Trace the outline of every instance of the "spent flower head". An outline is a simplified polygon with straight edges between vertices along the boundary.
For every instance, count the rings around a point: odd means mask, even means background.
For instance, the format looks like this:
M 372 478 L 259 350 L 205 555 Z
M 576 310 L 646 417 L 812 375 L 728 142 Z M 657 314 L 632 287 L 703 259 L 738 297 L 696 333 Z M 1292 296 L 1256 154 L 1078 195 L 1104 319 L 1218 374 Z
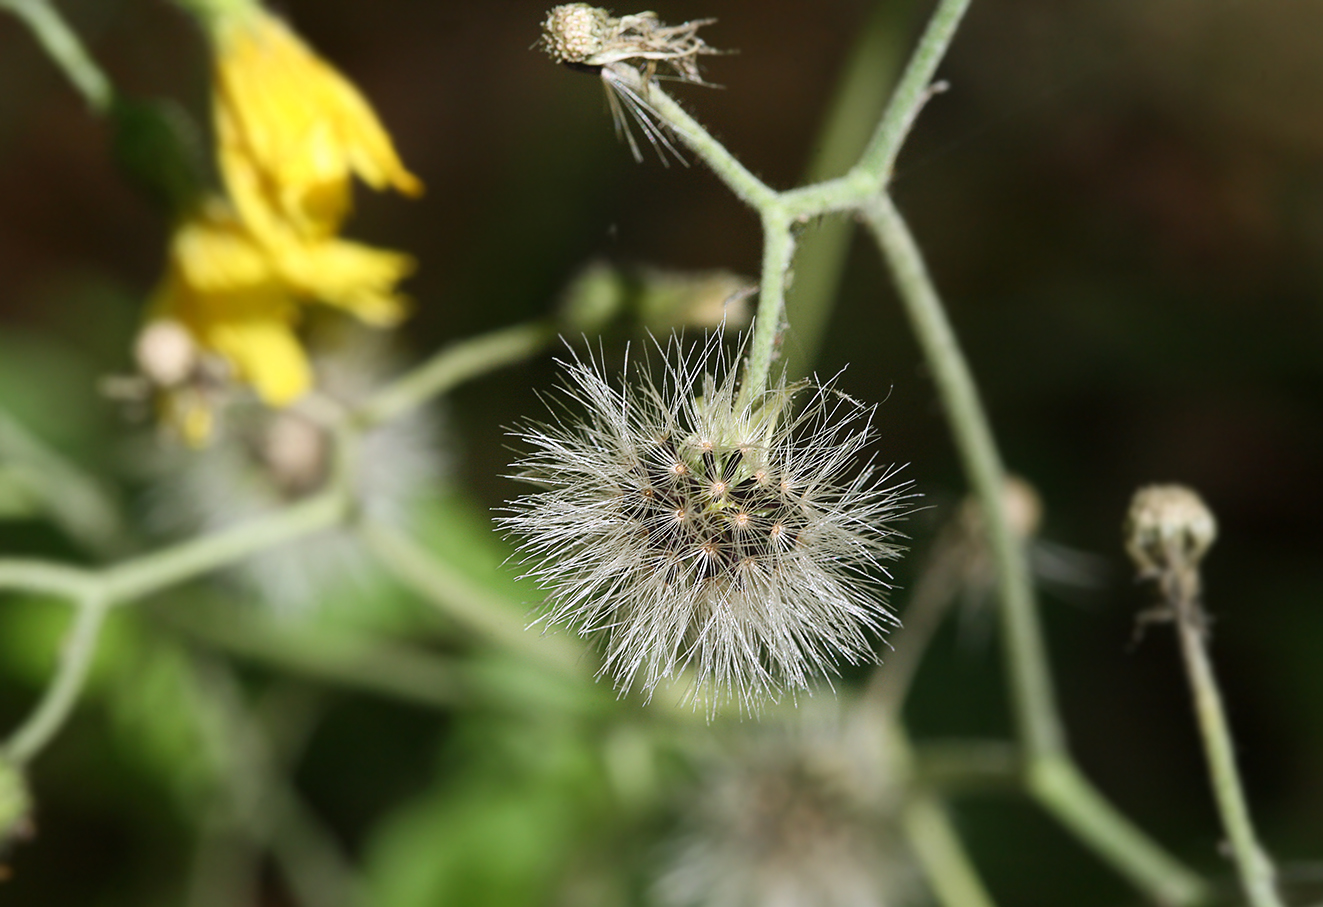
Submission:
M 723 53 L 709 45 L 696 33 L 700 27 L 717 21 L 711 18 L 695 20 L 672 26 L 664 25 L 652 11 L 615 18 L 606 10 L 583 3 L 557 5 L 548 13 L 538 45 L 556 61 L 577 69 L 597 72 L 602 79 L 618 136 L 626 140 L 636 161 L 643 158 L 627 122 L 632 117 L 666 164 L 665 150 L 684 163 L 648 100 L 648 90 L 659 71 L 676 80 L 705 85 L 698 63 L 699 56 Z
M 826 385 L 806 382 L 741 393 L 737 356 L 728 358 L 715 338 L 687 356 L 675 339 L 662 352 L 666 362 L 660 381 L 643 372 L 612 383 L 596 359 L 571 358 L 555 422 L 526 424 L 515 434 L 531 451 L 518 463 L 519 477 L 541 488 L 514 501 L 501 523 L 519 538 L 532 575 L 549 594 L 543 621 L 605 640 L 603 669 L 623 692 L 639 686 L 646 694 L 692 670 L 692 695 L 712 708 L 734 696 L 751 712 L 786 689 L 803 690 L 840 663 L 874 660 L 874 635 L 896 621 L 881 598 L 887 582 L 885 562 L 900 554 L 890 522 L 905 506 L 907 483 L 893 482 L 894 472 L 863 457 L 872 439 L 871 409 Z

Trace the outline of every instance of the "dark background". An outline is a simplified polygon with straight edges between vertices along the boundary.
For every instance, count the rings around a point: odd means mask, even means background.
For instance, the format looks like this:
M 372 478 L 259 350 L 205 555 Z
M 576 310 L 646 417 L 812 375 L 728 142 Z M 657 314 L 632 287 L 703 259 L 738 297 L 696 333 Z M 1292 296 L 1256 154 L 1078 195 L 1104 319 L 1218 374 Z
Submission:
M 894 193 L 920 241 L 988 403 L 1007 464 L 1036 484 L 1046 504 L 1045 539 L 1099 557 L 1109 568 L 1091 586 L 1044 592 L 1044 614 L 1072 749 L 1103 791 L 1187 861 L 1229 879 L 1173 642 L 1163 627 L 1131 646 L 1132 616 L 1150 594 L 1132 583 L 1120 549 L 1120 524 L 1133 489 L 1154 480 L 1194 485 L 1217 513 L 1221 535 L 1205 566 L 1214 650 L 1261 834 L 1292 879 L 1323 878 L 1323 529 L 1323 54 L 1323 7 L 1305 2 L 976 0 L 940 73 L 952 86 L 926 110 L 897 167 Z M 372 99 L 408 165 L 429 187 L 421 202 L 362 195 L 351 235 L 416 255 L 421 269 L 407 287 L 419 305 L 402 341 L 418 357 L 449 341 L 548 312 L 563 286 L 589 258 L 688 269 L 723 267 L 755 276 L 761 251 L 757 221 L 702 168 L 636 164 L 614 137 L 597 81 L 557 67 L 532 49 L 544 7 L 530 2 L 377 2 L 288 2 L 280 10 Z M 161 266 L 169 223 L 125 182 L 109 158 L 109 137 L 15 20 L 0 16 L 0 322 L 8 338 L 39 338 L 44 374 L 58 376 L 95 430 L 52 440 L 93 468 L 109 470 L 117 411 L 95 395 L 95 376 L 127 369 L 132 330 Z M 706 40 L 739 53 L 706 61 L 717 90 L 681 87 L 675 93 L 749 167 L 776 188 L 793 186 L 807 165 L 835 78 L 870 5 L 849 0 L 802 3 L 731 0 L 717 4 L 661 3 L 664 21 L 718 15 Z M 17 855 L 26 904 L 146 903 L 185 852 L 174 818 L 141 778 L 119 789 L 123 769 L 109 764 L 102 784 L 72 750 L 100 752 L 96 718 L 85 715 L 59 742 L 33 778 L 48 805 L 39 841 Z M 904 586 L 964 484 L 926 373 L 874 250 L 858 241 L 817 366 L 861 399 L 881 400 L 882 456 L 902 463 L 931 508 L 911 520 L 915 554 L 897 570 Z M 1129 891 L 1027 803 L 976 798 L 959 811 L 980 866 L 1004 904 L 1125 903 Z M 116 84 L 130 93 L 173 97 L 204 118 L 207 71 L 200 33 L 172 5 L 151 0 L 60 3 Z M 419 714 L 348 705 L 336 719 L 343 739 L 322 741 L 308 789 L 349 841 L 395 791 L 375 777 L 425 774 L 440 729 Z M 453 403 L 460 475 L 484 506 L 509 497 L 502 426 L 539 407 L 531 390 L 553 379 L 547 359 L 466 386 Z M 911 723 L 917 735 L 993 733 L 1005 728 L 994 646 L 943 635 L 921 676 Z M 10 687 L 0 697 L 7 723 L 17 720 L 29 694 Z M 58 544 L 32 535 L 12 544 L 58 553 Z M 378 735 L 371 757 L 353 753 L 364 732 Z

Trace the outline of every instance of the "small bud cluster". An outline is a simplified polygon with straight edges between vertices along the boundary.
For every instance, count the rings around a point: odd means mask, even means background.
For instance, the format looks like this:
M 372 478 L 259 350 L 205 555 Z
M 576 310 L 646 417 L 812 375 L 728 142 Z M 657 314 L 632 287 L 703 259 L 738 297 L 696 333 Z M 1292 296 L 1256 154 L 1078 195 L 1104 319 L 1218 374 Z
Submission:
M 692 668 L 695 696 L 714 704 L 732 692 L 751 710 L 786 688 L 801 689 L 841 661 L 873 660 L 871 633 L 895 621 L 877 593 L 887 578 L 882 562 L 899 555 L 886 520 L 897 515 L 905 498 L 903 485 L 887 485 L 894 472 L 856 462 L 871 439 L 871 410 L 828 387 L 803 384 L 741 396 L 735 373 L 714 341 L 689 359 L 673 344 L 661 386 L 644 375 L 637 387 L 613 387 L 595 361 L 568 361 L 568 399 L 588 407 L 583 419 L 525 426 L 517 435 L 534 450 L 520 464 L 520 477 L 544 488 L 515 502 L 502 523 L 523 540 L 522 550 L 534 564 L 530 572 L 550 594 L 546 623 L 573 627 L 580 635 L 606 638 L 604 670 L 623 691 L 639 683 L 646 693 Z M 808 400 L 796 413 L 792 405 L 800 395 Z

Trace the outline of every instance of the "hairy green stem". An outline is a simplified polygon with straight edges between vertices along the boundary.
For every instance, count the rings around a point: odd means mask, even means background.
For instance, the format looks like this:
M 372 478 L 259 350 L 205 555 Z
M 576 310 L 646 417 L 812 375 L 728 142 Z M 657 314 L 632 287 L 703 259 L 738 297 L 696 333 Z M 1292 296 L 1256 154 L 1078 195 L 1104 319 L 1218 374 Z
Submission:
M 966 474 L 977 497 L 988 528 L 990 545 L 998 570 L 1006 666 L 1009 671 L 1017 733 L 1030 758 L 1052 756 L 1065 750 L 1025 553 L 1009 522 L 1003 496 L 1004 469 L 974 381 L 911 232 L 889 197 L 878 194 L 861 211 L 890 268 L 902 302 L 937 387 Z
M 102 625 L 108 609 L 108 602 L 94 596 L 79 601 L 69 634 L 63 645 L 58 667 L 53 680 L 47 687 L 39 704 L 4 744 L 3 753 L 11 761 L 21 766 L 31 761 L 54 738 L 73 710 L 90 669 Z
M 965 471 L 978 498 L 998 571 L 1003 647 L 1018 738 L 1025 749 L 1028 789 L 1059 819 L 1142 890 L 1161 903 L 1193 904 L 1207 895 L 1204 884 L 1125 819 L 1084 779 L 1067 756 L 1025 553 L 1009 522 L 1003 495 L 1004 470 L 975 383 L 910 230 L 888 196 L 879 193 L 860 209 L 889 267 L 943 403 Z
M 1218 683 L 1206 648 L 1204 627 L 1206 623 L 1197 600 L 1197 577 L 1196 573 L 1188 584 L 1175 584 L 1185 595 L 1183 601 L 1175 602 L 1178 636 L 1194 702 L 1194 708 L 1208 765 L 1212 789 L 1246 898 L 1251 907 L 1282 907 L 1283 902 L 1277 889 L 1275 867 L 1256 835 L 1236 763 L 1234 747 Z
M 541 635 L 525 628 L 525 622 L 518 617 L 514 603 L 477 585 L 403 533 L 378 521 L 365 521 L 359 528 L 360 535 L 382 566 L 408 587 L 463 626 L 510 650 L 525 654 L 541 663 L 570 676 L 584 676 L 586 661 L 583 649 L 562 637 Z
M 753 335 L 749 344 L 748 360 L 740 390 L 740 403 L 747 403 L 768 386 L 773 358 L 781 328 L 785 303 L 786 277 L 794 252 L 795 243 L 788 223 L 778 210 L 763 214 L 764 244 L 762 271 L 759 292 L 759 301 Z
M 811 185 L 846 172 L 867 144 L 870 124 L 876 122 L 898 74 L 904 37 L 915 3 L 884 0 L 876 2 L 846 63 L 816 143 L 817 149 L 805 173 L 805 183 Z M 784 351 L 787 373 L 794 378 L 807 374 L 812 369 L 843 273 L 855 224 L 852 218 L 826 218 L 800 236 L 794 284 L 787 289 L 786 321 L 793 326 L 792 342 L 788 342 Z
M 640 73 L 628 66 L 618 66 L 604 73 L 604 78 L 618 80 L 646 100 L 651 108 L 681 140 L 711 168 L 714 173 L 739 198 L 751 207 L 764 212 L 776 204 L 778 193 L 755 176 L 677 102 L 664 92 L 655 82 L 646 83 Z
M 355 412 L 354 422 L 364 428 L 388 422 L 471 379 L 526 359 L 546 346 L 557 334 L 556 326 L 549 322 L 529 322 L 461 341 L 437 353 L 420 365 L 377 392 Z
M 113 99 L 113 90 L 109 81 L 87 53 L 81 41 L 47 0 L 0 0 L 0 9 L 8 9 L 27 24 L 47 53 L 71 81 L 93 111 L 99 114 L 108 113 Z
M 930 95 L 933 76 L 945 55 L 971 0 L 940 0 L 926 27 L 884 114 L 868 145 L 851 173 L 851 178 L 870 183 L 873 195 L 883 190 L 890 179 L 896 158 L 918 115 Z

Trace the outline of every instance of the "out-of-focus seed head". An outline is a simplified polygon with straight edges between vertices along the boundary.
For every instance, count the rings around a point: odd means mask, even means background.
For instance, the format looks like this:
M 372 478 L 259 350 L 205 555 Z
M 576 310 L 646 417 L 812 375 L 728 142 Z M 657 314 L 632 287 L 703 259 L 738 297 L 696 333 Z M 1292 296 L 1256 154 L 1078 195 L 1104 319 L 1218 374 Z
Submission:
M 165 533 L 185 535 L 224 530 L 323 490 L 335 466 L 336 449 L 324 410 L 361 403 L 394 368 L 377 335 L 356 328 L 322 346 L 313 356 L 318 393 L 281 410 L 271 409 L 254 400 L 229 405 L 225 428 L 208 447 L 198 450 L 158 446 L 152 461 L 151 521 Z M 354 532 L 337 528 L 266 551 L 242 562 L 230 573 L 240 588 L 279 610 L 295 612 L 313 607 L 328 598 L 366 588 L 375 568 Z M 407 524 L 418 500 L 424 499 L 443 466 L 434 417 L 424 410 L 376 427 L 361 437 L 348 480 L 358 507 L 370 518 L 394 525 Z
M 566 361 L 567 385 L 556 423 L 530 423 L 515 433 L 531 451 L 518 463 L 519 477 L 542 488 L 514 501 L 501 523 L 519 538 L 530 573 L 549 594 L 543 621 L 605 640 L 604 671 L 622 691 L 638 686 L 647 694 L 691 671 L 691 695 L 713 709 L 731 697 L 751 712 L 786 689 L 804 690 L 840 663 L 874 660 L 874 635 L 895 622 L 882 597 L 888 577 L 884 563 L 900 555 L 890 523 L 904 508 L 907 485 L 862 456 L 872 440 L 871 409 L 824 385 L 779 386 L 742 396 L 736 367 L 714 339 L 687 357 L 676 340 L 663 353 L 667 363 L 660 382 L 644 372 L 615 385 L 592 358 Z
M 901 903 L 915 886 L 895 820 L 899 798 L 885 733 L 876 722 L 862 722 L 821 700 L 813 700 L 788 716 L 770 715 L 757 724 L 731 728 L 722 748 L 698 760 L 697 785 L 678 802 L 679 827 L 653 888 L 657 900 L 667 907 L 879 907 Z
M 1170 484 L 1146 486 L 1137 491 L 1131 502 L 1124 530 L 1126 549 L 1142 576 L 1154 576 L 1170 570 L 1188 570 L 1196 567 L 1216 539 L 1217 527 L 1214 515 L 1196 492 L 1185 486 Z

